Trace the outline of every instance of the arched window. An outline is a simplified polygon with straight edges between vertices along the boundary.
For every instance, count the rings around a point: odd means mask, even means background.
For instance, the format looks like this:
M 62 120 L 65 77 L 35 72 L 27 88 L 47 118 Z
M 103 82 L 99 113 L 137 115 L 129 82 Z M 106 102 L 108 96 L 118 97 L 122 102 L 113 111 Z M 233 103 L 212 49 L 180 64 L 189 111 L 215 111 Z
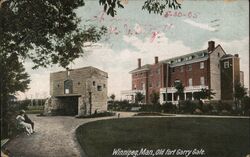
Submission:
M 73 91 L 73 81 L 71 80 L 65 80 L 64 83 L 64 94 L 71 94 Z

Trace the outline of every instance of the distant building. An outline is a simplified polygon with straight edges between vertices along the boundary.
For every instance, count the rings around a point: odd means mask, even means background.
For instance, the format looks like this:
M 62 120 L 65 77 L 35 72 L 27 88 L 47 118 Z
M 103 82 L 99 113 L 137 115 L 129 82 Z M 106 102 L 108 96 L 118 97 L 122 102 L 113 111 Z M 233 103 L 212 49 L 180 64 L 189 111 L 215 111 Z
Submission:
M 219 100 L 223 99 L 228 100 L 233 100 L 233 95 L 234 85 L 236 81 L 240 81 L 240 68 L 239 64 L 240 60 L 238 54 L 234 55 L 227 54 L 220 45 L 216 46 L 214 41 L 209 41 L 207 49 L 181 56 L 172 58 L 165 60 L 159 61 L 158 57 L 155 57 L 155 63 L 151 64 L 141 65 L 141 58 L 138 59 L 138 67 L 130 72 L 132 76 L 132 90 L 122 91 L 121 93 L 124 99 L 129 99 L 134 102 L 136 93 L 139 92 L 143 93 L 145 97 L 144 103 L 150 103 L 150 95 L 154 92 L 160 93 L 160 103 L 169 102 L 176 102 L 178 98 L 176 93 L 175 82 L 181 82 L 185 88 L 184 89 L 184 100 L 193 100 L 194 93 L 201 91 L 202 88 L 208 89 L 212 89 L 212 91 L 216 93 L 213 99 L 215 100 Z
M 65 71 L 56 72 L 50 74 L 50 92 L 51 98 L 45 107 L 45 114 L 50 114 L 56 113 L 54 114 L 73 115 L 86 115 L 94 113 L 96 111 L 100 111 L 107 110 L 107 82 L 108 74 L 105 72 L 93 67 L 83 67 L 85 68 L 73 69 L 68 69 Z

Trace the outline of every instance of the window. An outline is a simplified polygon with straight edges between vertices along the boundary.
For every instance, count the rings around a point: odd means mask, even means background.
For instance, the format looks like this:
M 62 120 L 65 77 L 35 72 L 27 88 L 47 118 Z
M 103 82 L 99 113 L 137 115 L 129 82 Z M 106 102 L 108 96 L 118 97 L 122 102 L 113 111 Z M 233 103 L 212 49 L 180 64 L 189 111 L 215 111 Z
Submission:
M 102 86 L 98 85 L 97 88 L 98 91 L 102 91 Z
M 204 69 L 204 62 L 200 62 L 200 69 Z
M 229 61 L 225 61 L 227 62 L 224 62 L 224 66 L 225 70 L 227 68 L 229 68 Z
M 200 85 L 205 85 L 205 78 L 204 77 L 200 77 Z
M 218 51 L 218 57 L 220 57 L 220 53 Z
M 189 83 L 188 81 L 190 87 L 191 85 L 192 87 L 192 78 L 189 78 Z
M 180 69 L 181 72 L 185 71 L 184 70 L 183 66 L 181 66 Z
M 157 87 L 160 87 L 160 81 L 157 82 Z
M 175 68 L 173 66 L 172 71 L 173 72 L 175 72 Z
M 78 82 L 78 85 L 80 85 L 80 82 Z
M 166 101 L 166 93 L 163 93 L 163 101 Z
M 135 85 L 134 83 L 133 88 L 136 89 L 136 84 Z
M 161 68 L 157 69 L 156 73 L 159 74 L 160 74 L 160 69 Z
M 192 65 L 190 65 L 192 64 L 188 65 L 188 71 L 191 71 L 192 69 Z
M 69 89 L 65 89 L 65 94 L 69 94 Z
M 67 70 L 67 75 L 69 78 L 70 74 L 70 70 Z
M 96 84 L 94 80 L 93 82 L 93 86 L 97 85 Z
M 72 93 L 73 89 L 73 81 L 71 80 L 65 80 L 64 83 L 64 94 L 68 94 Z

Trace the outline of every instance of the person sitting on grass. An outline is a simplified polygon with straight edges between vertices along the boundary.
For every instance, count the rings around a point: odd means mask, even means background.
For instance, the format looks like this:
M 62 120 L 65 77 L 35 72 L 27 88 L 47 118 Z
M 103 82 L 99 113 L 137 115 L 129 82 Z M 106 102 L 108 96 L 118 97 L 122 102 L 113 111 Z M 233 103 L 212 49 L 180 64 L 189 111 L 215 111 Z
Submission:
M 26 123 L 25 120 L 24 116 L 25 112 L 24 110 L 21 110 L 20 113 L 16 118 L 18 126 L 18 127 L 23 128 L 24 128 L 27 133 L 28 136 L 32 134 L 33 132 L 33 130 L 31 124 Z

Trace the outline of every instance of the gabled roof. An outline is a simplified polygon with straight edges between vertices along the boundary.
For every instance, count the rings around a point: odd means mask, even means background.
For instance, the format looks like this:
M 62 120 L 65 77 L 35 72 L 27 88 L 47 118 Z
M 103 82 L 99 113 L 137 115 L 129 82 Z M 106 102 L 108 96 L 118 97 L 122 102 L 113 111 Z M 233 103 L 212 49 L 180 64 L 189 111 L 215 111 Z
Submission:
M 137 68 L 129 72 L 129 73 L 133 73 L 136 72 L 149 70 L 149 69 L 151 65 L 149 64 L 145 64 L 147 65 L 144 65 L 139 68 Z

